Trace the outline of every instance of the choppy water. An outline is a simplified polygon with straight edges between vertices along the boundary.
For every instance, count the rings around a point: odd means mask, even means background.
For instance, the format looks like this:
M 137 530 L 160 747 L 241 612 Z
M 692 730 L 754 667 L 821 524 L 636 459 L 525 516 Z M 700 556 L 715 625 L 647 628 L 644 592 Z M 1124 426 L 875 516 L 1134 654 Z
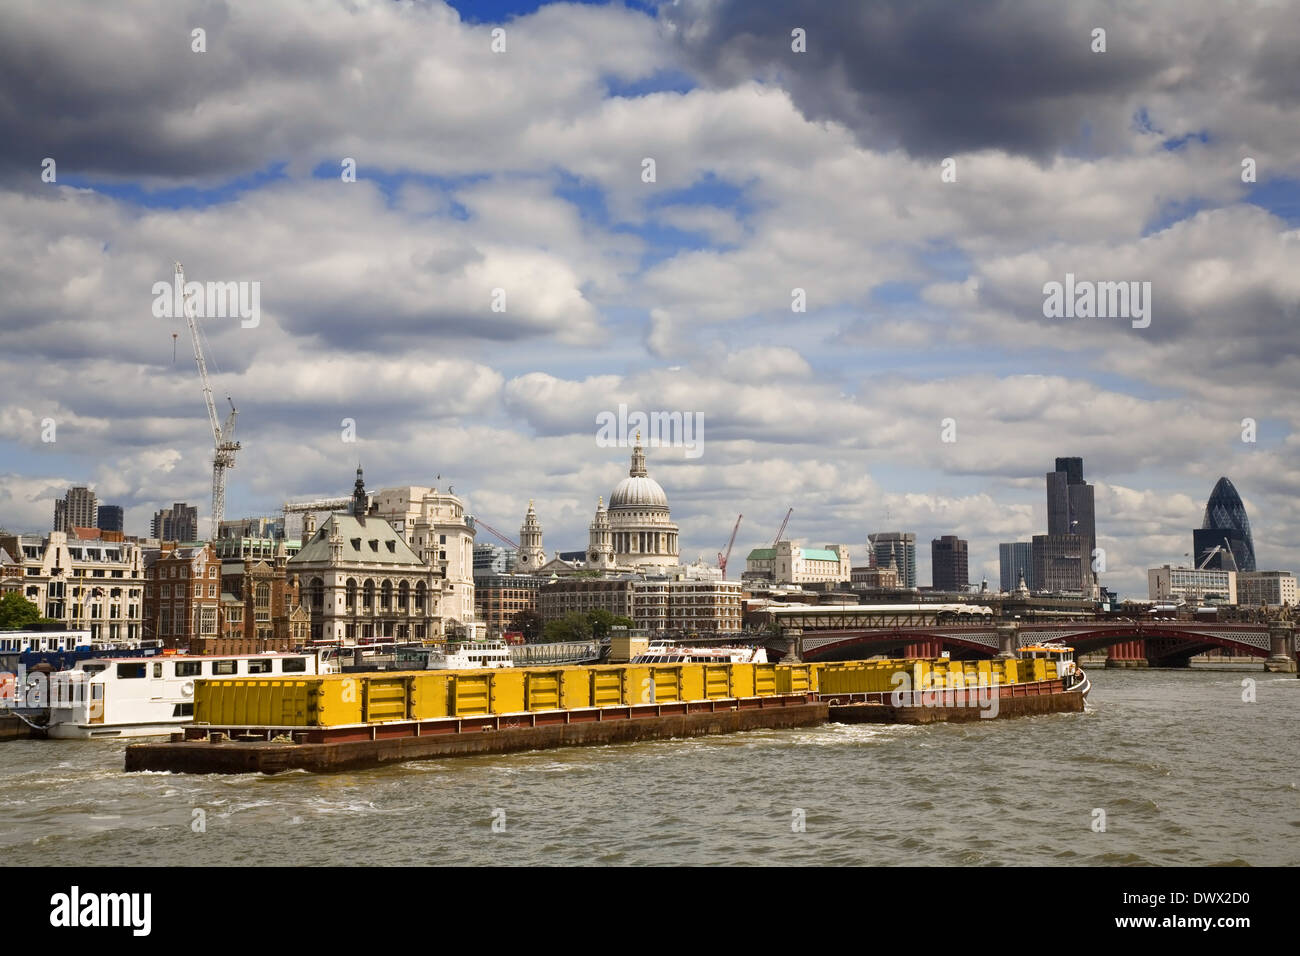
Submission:
M 122 772 L 123 742 L 18 741 L 0 744 L 0 847 L 8 863 L 21 865 L 712 864 L 1265 864 L 1300 865 L 1300 679 L 1266 674 L 1108 671 L 1094 667 L 1089 713 L 923 727 L 843 726 L 423 762 L 347 774 L 215 777 Z M 1242 702 L 1242 678 L 1256 680 L 1257 703 Z M 1106 832 L 1093 832 L 1095 807 L 1106 813 Z M 206 833 L 192 831 L 195 809 L 205 811 Z M 805 811 L 805 832 L 792 832 L 795 808 Z M 492 832 L 493 811 L 504 811 L 504 832 Z

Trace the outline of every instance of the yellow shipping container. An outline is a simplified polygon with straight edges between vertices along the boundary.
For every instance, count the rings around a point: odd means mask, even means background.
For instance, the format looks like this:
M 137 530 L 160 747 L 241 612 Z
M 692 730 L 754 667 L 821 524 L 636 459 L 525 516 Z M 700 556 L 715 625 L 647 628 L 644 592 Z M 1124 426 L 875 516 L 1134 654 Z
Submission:
M 537 670 L 529 669 L 525 673 L 523 709 L 530 711 L 553 710 L 562 709 L 561 684 L 561 672 L 557 670 Z
M 695 663 L 681 665 L 680 700 L 700 700 L 705 699 L 705 669 L 707 665 Z
M 593 706 L 599 707 L 618 706 L 624 702 L 624 669 L 620 667 L 605 667 L 590 667 L 590 698 Z
M 651 667 L 647 665 L 629 665 L 624 668 L 623 703 L 629 705 L 649 704 L 655 702 L 651 689 Z
M 750 663 L 729 664 L 731 671 L 732 691 L 731 696 L 737 698 L 754 697 L 754 669 L 757 665 Z
M 722 699 L 731 697 L 731 665 L 723 664 L 705 664 L 702 671 L 703 677 L 703 694 L 705 699 Z
M 561 698 L 564 709 L 581 709 L 593 706 L 590 681 L 586 677 L 585 668 L 577 666 L 572 666 L 561 669 Z
M 381 675 L 365 675 L 362 680 L 363 711 L 362 718 L 364 722 L 371 723 L 402 720 L 408 719 L 409 679 L 401 673 Z
M 809 692 L 811 685 L 809 665 L 776 665 L 776 691 L 781 694 L 802 693 Z
M 413 719 L 424 720 L 446 717 L 450 715 L 449 702 L 449 673 L 444 671 L 425 671 L 412 674 L 411 685 L 410 713 Z
M 682 670 L 685 665 L 656 665 L 651 668 L 651 675 L 653 682 L 653 702 L 657 703 L 672 702 L 681 700 Z
M 491 673 L 487 671 L 459 671 L 449 676 L 452 684 L 450 698 L 452 704 L 452 716 L 458 717 L 490 714 Z
M 489 700 L 491 713 L 516 713 L 529 709 L 526 700 L 526 684 L 530 675 L 529 671 L 506 668 L 488 669 L 482 673 L 489 679 L 490 696 Z

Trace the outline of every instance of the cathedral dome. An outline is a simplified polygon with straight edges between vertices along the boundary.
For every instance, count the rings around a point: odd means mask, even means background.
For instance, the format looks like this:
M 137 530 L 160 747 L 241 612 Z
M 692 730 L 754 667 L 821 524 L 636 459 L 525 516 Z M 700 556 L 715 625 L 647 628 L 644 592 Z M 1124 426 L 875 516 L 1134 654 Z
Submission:
M 644 475 L 632 475 L 619 482 L 611 494 L 609 505 L 609 511 L 656 509 L 668 510 L 668 503 L 666 493 L 656 481 Z
M 654 480 L 648 477 L 645 465 L 645 457 L 638 431 L 636 444 L 633 450 L 629 475 L 620 482 L 611 493 L 609 507 L 610 512 L 649 510 L 668 512 L 667 496 L 661 486 Z

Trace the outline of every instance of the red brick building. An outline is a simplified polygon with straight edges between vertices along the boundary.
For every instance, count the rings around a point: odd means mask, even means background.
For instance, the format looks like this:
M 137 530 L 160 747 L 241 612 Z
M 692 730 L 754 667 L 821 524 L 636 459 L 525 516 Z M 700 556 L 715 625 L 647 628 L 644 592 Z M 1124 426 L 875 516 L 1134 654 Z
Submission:
M 272 561 L 249 559 L 223 562 L 221 576 L 221 595 L 222 619 L 220 634 L 224 641 L 243 641 L 251 653 L 267 650 L 289 650 L 306 641 L 309 632 L 310 614 L 297 615 L 300 634 L 294 634 L 295 610 L 301 608 L 300 582 L 297 575 L 286 573 L 287 558 L 283 551 Z
M 173 542 L 165 542 L 157 549 L 148 549 L 145 554 L 144 636 L 148 639 L 160 639 L 167 648 L 189 648 L 192 642 L 201 638 L 215 638 L 220 635 L 221 579 L 221 564 L 210 544 L 182 547 Z

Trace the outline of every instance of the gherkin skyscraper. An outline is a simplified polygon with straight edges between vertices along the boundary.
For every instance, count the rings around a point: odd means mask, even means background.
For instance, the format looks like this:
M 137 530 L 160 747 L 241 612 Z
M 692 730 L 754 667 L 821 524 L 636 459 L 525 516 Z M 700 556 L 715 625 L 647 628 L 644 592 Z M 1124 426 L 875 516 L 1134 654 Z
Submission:
M 1217 545 L 1231 552 L 1219 551 L 1204 566 L 1223 570 L 1252 571 L 1256 569 L 1254 546 L 1247 514 L 1238 492 L 1227 477 L 1220 477 L 1213 489 L 1206 506 L 1201 528 L 1193 531 L 1197 567 Z

